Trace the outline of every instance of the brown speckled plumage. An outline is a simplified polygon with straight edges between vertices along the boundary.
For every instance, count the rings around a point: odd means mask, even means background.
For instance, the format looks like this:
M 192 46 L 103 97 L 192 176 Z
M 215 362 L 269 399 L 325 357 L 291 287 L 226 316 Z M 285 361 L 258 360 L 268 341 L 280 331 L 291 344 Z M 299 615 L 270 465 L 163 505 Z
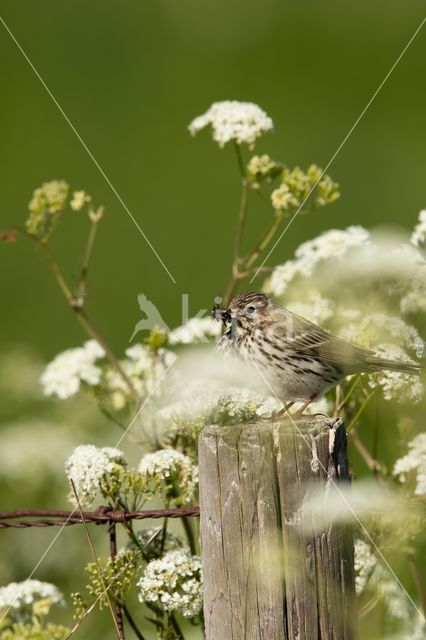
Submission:
M 328 388 L 341 382 L 346 376 L 359 373 L 372 373 L 386 369 L 414 374 L 420 372 L 420 367 L 415 364 L 386 360 L 375 355 L 373 351 L 350 344 L 328 333 L 304 318 L 292 313 L 263 294 L 253 292 L 242 294 L 234 298 L 226 310 L 214 310 L 215 317 L 224 321 L 227 325 L 227 330 L 218 343 L 218 352 L 234 352 L 257 368 L 279 399 L 283 401 L 302 401 L 306 404 L 323 394 Z

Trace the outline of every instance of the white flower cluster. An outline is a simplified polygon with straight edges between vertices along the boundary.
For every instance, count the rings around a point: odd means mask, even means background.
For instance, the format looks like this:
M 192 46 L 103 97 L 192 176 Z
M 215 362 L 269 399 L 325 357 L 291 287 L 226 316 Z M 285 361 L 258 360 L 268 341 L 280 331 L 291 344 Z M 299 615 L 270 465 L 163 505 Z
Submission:
M 426 313 L 426 261 L 417 265 L 409 284 L 409 288 L 408 289 L 400 300 L 400 309 L 402 314 L 407 314 Z
M 183 499 L 186 503 L 191 502 L 195 495 L 198 483 L 198 468 L 189 457 L 178 451 L 171 449 L 160 449 L 160 450 L 150 453 L 144 455 L 139 463 L 138 470 L 143 476 L 151 477 L 157 480 L 168 482 L 173 481 L 177 484 Z
M 55 395 L 61 399 L 65 399 L 79 392 L 81 381 L 91 386 L 99 384 L 102 371 L 95 363 L 98 359 L 105 357 L 105 353 L 96 340 L 89 340 L 81 347 L 67 350 L 57 355 L 52 362 L 48 364 L 40 379 L 43 389 L 45 395 Z
M 156 604 L 167 611 L 180 613 L 187 618 L 192 618 L 201 612 L 202 604 L 202 584 L 201 561 L 198 556 L 192 556 L 184 550 L 168 551 L 161 559 L 153 560 L 146 566 L 142 576 L 138 582 L 140 602 L 144 602 Z
M 290 260 L 275 268 L 265 286 L 266 293 L 279 297 L 285 293 L 289 285 L 296 276 L 310 277 L 319 263 L 331 260 L 335 261 L 341 258 L 351 250 L 364 245 L 369 242 L 369 232 L 361 226 L 351 226 L 344 230 L 333 229 L 325 232 L 315 238 L 300 245 L 296 251 L 294 260 Z
M 155 353 L 147 346 L 140 344 L 136 344 L 124 351 L 127 359 L 120 361 L 121 366 L 130 379 L 135 389 L 141 397 L 151 394 L 159 394 L 161 385 L 159 383 L 166 371 L 176 359 L 176 355 L 171 351 L 161 348 Z M 114 369 L 109 369 L 105 377 L 107 386 L 111 394 L 111 398 L 114 408 L 118 410 L 123 408 L 126 404 L 129 394 L 129 390 L 126 383 L 121 375 Z
M 205 342 L 209 342 L 209 338 L 218 338 L 221 334 L 221 324 L 212 318 L 206 317 L 200 318 L 197 317 L 189 319 L 185 324 L 174 329 L 168 335 L 168 341 L 170 345 L 179 345 Z
M 404 483 L 409 472 L 416 471 L 416 487 L 414 493 L 420 496 L 426 494 L 426 433 L 420 433 L 408 444 L 409 452 L 404 456 L 396 461 L 392 472 L 394 476 L 397 476 L 400 481 Z
M 4 587 L 0 587 L 0 609 L 9 609 L 9 614 L 14 621 L 25 621 L 24 616 L 35 604 L 41 600 L 47 601 L 49 605 L 57 604 L 64 605 L 64 601 L 63 594 L 52 584 L 35 580 L 29 580 L 19 583 L 13 582 Z
M 418 247 L 422 248 L 426 246 L 426 210 L 422 210 L 419 214 L 418 218 L 419 222 L 415 227 L 413 232 L 411 236 L 411 243 Z
M 195 135 L 201 130 L 211 125 L 213 133 L 213 139 L 222 148 L 228 142 L 233 140 L 238 144 L 246 143 L 252 148 L 259 136 L 273 128 L 273 123 L 271 119 L 258 105 L 249 102 L 229 101 L 216 102 L 212 104 L 208 111 L 194 119 L 190 124 L 188 128 L 192 136 Z
M 79 500 L 82 506 L 87 507 L 91 506 L 97 495 L 100 488 L 101 481 L 109 474 L 115 470 L 120 466 L 125 466 L 126 463 L 124 455 L 120 450 L 110 447 L 99 448 L 93 445 L 79 445 L 67 460 L 65 464 L 65 472 L 68 479 L 74 483 Z M 70 499 L 75 504 L 75 497 L 73 492 L 70 492 Z

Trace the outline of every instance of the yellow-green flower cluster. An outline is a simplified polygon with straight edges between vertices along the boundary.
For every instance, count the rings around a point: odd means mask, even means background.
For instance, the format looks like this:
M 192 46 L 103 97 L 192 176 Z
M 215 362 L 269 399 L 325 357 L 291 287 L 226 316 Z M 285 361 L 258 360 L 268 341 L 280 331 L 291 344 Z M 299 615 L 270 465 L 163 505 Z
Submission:
M 326 174 L 322 175 L 323 172 L 321 168 L 314 164 L 309 166 L 306 172 L 297 167 L 293 169 L 284 168 L 281 175 L 281 183 L 279 187 L 272 192 L 271 197 L 272 204 L 275 210 L 286 211 L 292 208 L 300 207 L 311 194 L 313 191 L 315 196 L 315 206 L 318 207 L 334 202 L 339 196 L 338 185 Z
M 91 197 L 83 190 L 79 191 L 74 191 L 72 198 L 70 202 L 71 209 L 75 211 L 80 211 L 85 205 L 87 203 L 91 201 Z
M 262 180 L 270 181 L 281 173 L 282 169 L 282 165 L 273 160 L 269 155 L 265 154 L 260 156 L 256 155 L 251 158 L 247 166 L 247 175 L 254 188 L 258 188 Z
M 18 623 L 12 625 L 1 633 L 1 640 L 66 640 L 70 635 L 70 629 L 61 625 L 57 625 L 52 623 L 48 623 L 45 625 L 36 621 L 28 624 Z
M 61 212 L 64 210 L 67 200 L 69 189 L 68 184 L 62 180 L 55 180 L 43 184 L 33 192 L 32 198 L 29 204 L 29 216 L 25 224 L 27 232 L 44 242 L 47 241 Z
M 107 595 L 105 597 L 105 587 L 109 589 L 115 600 L 123 604 L 125 601 L 131 586 L 140 572 L 141 569 L 139 553 L 133 549 L 128 548 L 121 551 L 114 559 L 110 558 L 105 562 L 102 559 L 98 558 L 97 562 L 89 562 L 86 566 L 86 571 L 89 577 L 89 581 L 86 587 L 91 598 L 87 599 L 80 592 L 70 594 L 75 610 L 75 615 L 79 618 L 83 616 L 88 608 L 92 603 L 94 598 L 99 598 L 99 608 L 101 609 L 108 605 Z

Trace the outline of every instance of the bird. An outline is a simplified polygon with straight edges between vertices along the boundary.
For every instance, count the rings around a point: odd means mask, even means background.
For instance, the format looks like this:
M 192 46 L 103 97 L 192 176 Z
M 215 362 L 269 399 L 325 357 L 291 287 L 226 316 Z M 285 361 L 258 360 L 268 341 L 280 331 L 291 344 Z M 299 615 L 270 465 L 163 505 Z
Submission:
M 216 306 L 212 312 L 214 318 L 224 323 L 226 329 L 216 346 L 218 354 L 237 356 L 251 365 L 260 373 L 275 396 L 289 407 L 296 402 L 304 403 L 296 414 L 301 414 L 312 402 L 319 398 L 330 388 L 340 383 L 348 376 L 363 373 L 373 373 L 386 370 L 418 375 L 422 370 L 420 364 L 390 360 L 378 356 L 371 350 L 351 344 L 329 333 L 305 318 L 291 312 L 263 293 L 249 292 L 233 297 L 226 310 Z

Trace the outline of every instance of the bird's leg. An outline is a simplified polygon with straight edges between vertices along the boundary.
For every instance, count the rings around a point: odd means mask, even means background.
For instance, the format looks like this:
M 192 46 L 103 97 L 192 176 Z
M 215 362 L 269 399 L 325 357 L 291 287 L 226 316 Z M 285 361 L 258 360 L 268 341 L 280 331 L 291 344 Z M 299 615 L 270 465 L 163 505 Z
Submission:
M 288 413 L 288 411 L 294 404 L 294 402 L 289 402 L 284 405 L 284 406 L 276 415 L 276 417 L 280 417 Z
M 317 395 L 313 395 L 304 403 L 300 409 L 299 409 L 293 414 L 291 415 L 298 416 L 302 415 L 306 408 L 315 400 L 316 396 Z

